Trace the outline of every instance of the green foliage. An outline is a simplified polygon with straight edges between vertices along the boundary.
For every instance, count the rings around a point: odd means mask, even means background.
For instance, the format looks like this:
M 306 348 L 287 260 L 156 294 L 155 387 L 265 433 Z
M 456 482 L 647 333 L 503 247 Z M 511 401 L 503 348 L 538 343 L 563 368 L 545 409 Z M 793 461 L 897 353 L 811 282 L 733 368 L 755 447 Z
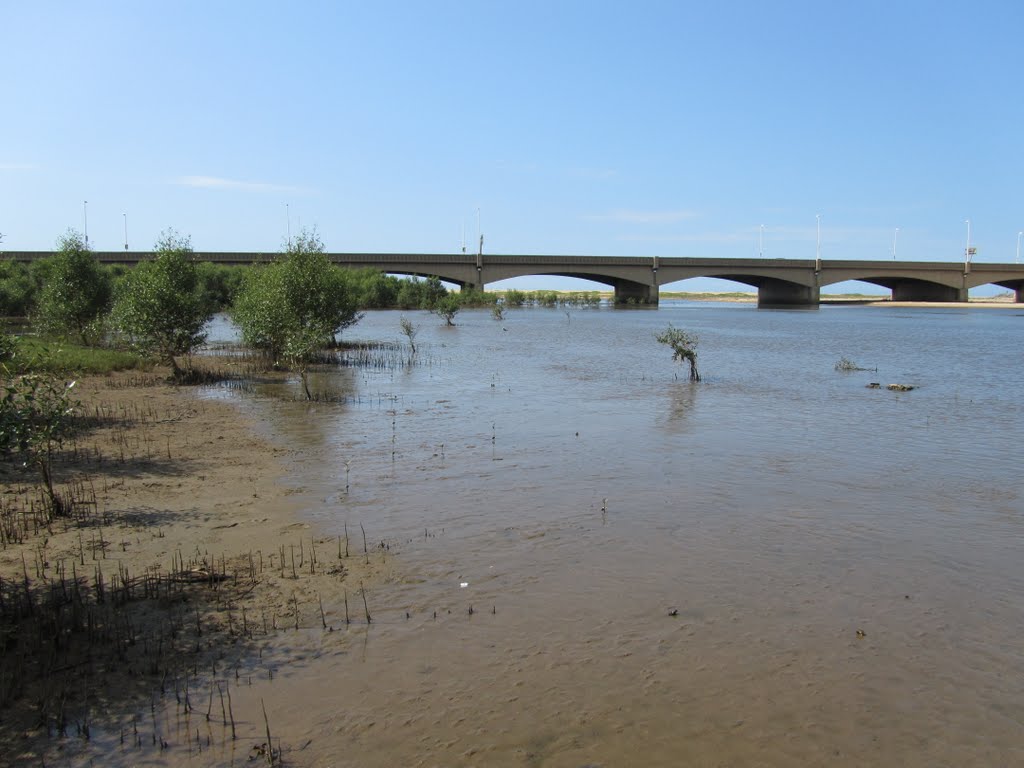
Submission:
M 34 309 L 39 287 L 32 270 L 28 264 L 3 259 L 0 263 L 0 317 L 27 317 Z
M 515 289 L 511 289 L 504 292 L 503 301 L 505 306 L 510 307 L 536 306 L 550 308 L 561 306 L 582 307 L 599 307 L 602 300 L 600 292 L 594 291 L 559 292 L 550 290 L 541 290 L 526 292 Z
M 122 279 L 113 313 L 115 327 L 141 352 L 171 366 L 177 378 L 182 374 L 175 357 L 186 357 L 186 368 L 191 368 L 191 355 L 205 340 L 204 327 L 213 314 L 213 305 L 201 282 L 189 239 L 170 230 L 162 234 L 155 246 L 153 260 L 141 263 Z
M 421 307 L 425 309 L 433 309 L 437 307 L 440 302 L 451 296 L 439 278 L 431 276 L 426 279 L 422 284 L 422 297 Z
M 505 292 L 504 299 L 506 305 L 512 307 L 523 307 L 527 300 L 527 296 L 525 292 L 520 290 L 513 289 Z
M 298 367 L 304 378 L 307 364 L 317 352 L 333 343 L 335 335 L 357 322 L 362 316 L 358 310 L 358 295 L 343 270 L 331 265 L 325 253 L 323 245 L 316 233 L 304 231 L 291 241 L 282 257 L 271 264 L 250 270 L 232 308 L 232 317 L 241 329 L 244 344 L 267 353 L 276 364 Z
M 49 453 L 51 445 L 66 435 L 72 410 L 70 391 L 76 382 L 65 384 L 51 375 L 33 373 L 14 376 L 5 370 L 0 408 L 0 454 L 7 456 L 13 455 L 31 456 L 38 452 Z
M 197 275 L 207 304 L 216 311 L 223 311 L 230 307 L 236 295 L 243 284 L 248 267 L 244 266 L 219 264 L 211 262 L 196 262 Z
M 71 398 L 71 392 L 76 382 L 67 383 L 50 374 L 15 374 L 10 364 L 24 352 L 19 345 L 7 339 L 2 343 L 10 353 L 5 361 L 0 363 L 0 458 L 16 458 L 39 472 L 51 511 L 58 516 L 65 512 L 64 502 L 53 488 L 52 471 L 52 454 L 54 447 L 58 447 L 71 429 L 73 411 L 78 406 Z
M 398 306 L 398 296 L 402 283 L 406 282 L 395 276 L 386 274 L 372 268 L 342 270 L 348 284 L 357 297 L 357 304 L 362 309 L 381 309 L 394 307 Z
M 454 318 L 461 308 L 461 304 L 458 297 L 452 293 L 440 299 L 435 302 L 432 312 L 445 320 L 448 326 L 454 326 Z
M 403 315 L 400 318 L 400 327 L 402 332 L 408 339 L 411 348 L 411 352 L 414 356 L 416 352 L 415 338 L 418 332 L 418 330 L 410 320 Z
M 16 356 L 19 348 L 18 339 L 16 336 L 0 331 L 0 364 L 7 364 L 12 362 Z
M 463 288 L 457 295 L 461 306 L 465 308 L 470 307 L 474 308 L 485 307 L 492 307 L 496 305 L 498 300 L 498 295 L 473 288 Z
M 102 338 L 102 315 L 109 309 L 112 291 L 110 274 L 99 265 L 79 234 L 70 229 L 58 242 L 58 252 L 48 260 L 42 272 L 45 280 L 39 296 L 34 320 L 41 331 L 60 336 L 77 334 L 83 344 L 90 344 Z
M 395 300 L 395 305 L 402 309 L 420 309 L 433 310 L 439 301 L 449 295 L 447 290 L 439 279 L 435 277 L 431 277 L 424 280 L 413 278 L 397 278 L 398 288 Z
M 654 336 L 659 343 L 668 345 L 673 351 L 673 359 L 679 362 L 686 360 L 689 364 L 690 381 L 700 381 L 700 376 L 697 370 L 696 361 L 697 355 L 695 349 L 698 343 L 698 337 L 675 327 L 670 323 L 665 331 Z

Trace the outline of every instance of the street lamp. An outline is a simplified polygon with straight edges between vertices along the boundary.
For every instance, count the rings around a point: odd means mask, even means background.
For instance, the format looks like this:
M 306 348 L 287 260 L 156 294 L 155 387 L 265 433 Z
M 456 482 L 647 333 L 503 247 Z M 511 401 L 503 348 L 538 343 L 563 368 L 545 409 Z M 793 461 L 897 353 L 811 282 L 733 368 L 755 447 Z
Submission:
M 894 232 L 893 245 L 892 250 L 893 260 L 896 260 L 897 246 L 897 239 L 899 228 L 897 227 Z
M 1015 263 L 1020 264 L 1021 239 L 1023 234 L 1024 236 L 1024 232 L 1018 232 L 1017 240 L 1016 257 Z
M 291 247 L 290 219 L 290 210 L 289 205 L 290 204 L 286 203 L 286 216 L 287 238 L 288 246 Z
M 821 235 L 820 226 L 821 214 L 816 214 L 817 233 L 816 246 L 816 271 L 820 271 L 821 267 L 820 263 L 821 259 Z
M 85 246 L 88 250 L 88 237 L 87 214 L 87 199 L 83 203 L 83 212 L 84 232 L 84 236 Z
M 965 251 L 965 266 L 970 264 L 971 256 L 971 222 L 968 218 L 965 222 L 967 226 L 967 241 Z
M 763 241 L 764 227 L 762 223 L 759 228 L 759 258 L 763 258 Z
M 127 217 L 126 213 L 123 213 L 124 223 L 124 237 L 125 239 L 124 244 L 124 248 L 127 253 L 128 250 L 128 238 L 127 221 Z

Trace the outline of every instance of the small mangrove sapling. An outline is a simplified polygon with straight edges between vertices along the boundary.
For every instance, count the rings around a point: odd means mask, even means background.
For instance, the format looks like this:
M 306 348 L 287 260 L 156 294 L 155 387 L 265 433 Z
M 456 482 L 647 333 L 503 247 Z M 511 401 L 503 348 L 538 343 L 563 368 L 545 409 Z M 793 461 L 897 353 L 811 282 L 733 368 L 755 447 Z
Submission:
M 673 359 L 679 362 L 686 360 L 689 364 L 689 375 L 690 381 L 701 381 L 696 362 L 697 355 L 695 347 L 698 343 L 698 337 L 675 327 L 670 323 L 664 332 L 655 335 L 656 340 L 660 343 L 670 346 L 673 351 Z
M 400 327 L 402 332 L 408 339 L 410 346 L 412 355 L 416 354 L 416 349 L 415 338 L 418 332 L 418 330 L 410 320 L 403 315 L 400 318 Z

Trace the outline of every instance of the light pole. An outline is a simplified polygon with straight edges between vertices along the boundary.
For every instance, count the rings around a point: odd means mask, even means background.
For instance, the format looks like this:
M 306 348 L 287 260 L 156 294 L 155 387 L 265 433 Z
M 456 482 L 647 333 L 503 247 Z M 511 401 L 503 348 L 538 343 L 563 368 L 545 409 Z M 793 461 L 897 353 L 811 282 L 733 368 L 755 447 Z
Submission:
M 969 265 L 971 258 L 971 222 L 968 218 L 965 222 L 967 226 L 967 239 L 965 251 L 965 268 Z
M 899 228 L 897 227 L 894 232 L 893 244 L 892 251 L 893 259 L 895 262 L 896 258 L 897 250 L 897 239 Z
M 290 220 L 290 211 L 289 204 L 287 203 L 285 204 L 286 210 L 286 224 L 287 238 L 288 246 L 291 247 Z
M 759 258 L 763 258 L 763 241 L 764 227 L 762 223 L 759 227 Z
M 87 250 L 89 245 L 88 240 L 87 211 L 87 199 L 83 203 L 83 212 L 84 234 L 85 246 Z
M 821 259 L 821 233 L 820 226 L 821 214 L 816 214 L 817 235 L 816 242 L 816 271 L 820 271 L 821 267 L 820 263 Z
M 128 249 L 128 239 L 127 218 L 126 211 L 124 214 L 123 212 L 124 226 L 124 237 L 125 239 L 124 244 L 124 248 L 127 253 Z
M 1019 231 L 1017 237 L 1016 258 L 1015 263 L 1020 264 L 1021 240 L 1023 234 L 1024 236 L 1024 231 Z

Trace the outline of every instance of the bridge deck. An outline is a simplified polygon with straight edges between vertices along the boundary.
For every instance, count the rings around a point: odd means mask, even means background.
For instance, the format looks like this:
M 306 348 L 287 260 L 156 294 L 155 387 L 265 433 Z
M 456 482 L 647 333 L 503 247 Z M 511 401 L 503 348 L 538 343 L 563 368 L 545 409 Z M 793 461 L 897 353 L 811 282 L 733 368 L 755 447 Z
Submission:
M 1024 265 L 1004 263 L 924 262 L 873 260 L 752 259 L 640 256 L 384 253 L 328 253 L 331 262 L 353 268 L 372 268 L 391 273 L 436 276 L 459 285 L 482 288 L 488 283 L 529 275 L 559 275 L 589 279 L 614 287 L 617 300 L 657 303 L 659 286 L 693 277 L 714 277 L 728 279 L 756 287 L 762 304 L 817 305 L 821 287 L 849 280 L 870 282 L 891 289 L 894 298 L 915 301 L 966 301 L 968 289 L 986 284 L 995 284 L 1015 291 L 1017 302 L 1024 302 Z M 271 262 L 280 254 L 268 252 L 198 252 L 194 254 L 199 260 L 232 265 L 255 264 Z M 99 262 L 130 265 L 153 258 L 150 251 L 102 251 L 94 253 Z M 4 259 L 30 262 L 53 255 L 50 251 L 10 251 L 0 255 Z

